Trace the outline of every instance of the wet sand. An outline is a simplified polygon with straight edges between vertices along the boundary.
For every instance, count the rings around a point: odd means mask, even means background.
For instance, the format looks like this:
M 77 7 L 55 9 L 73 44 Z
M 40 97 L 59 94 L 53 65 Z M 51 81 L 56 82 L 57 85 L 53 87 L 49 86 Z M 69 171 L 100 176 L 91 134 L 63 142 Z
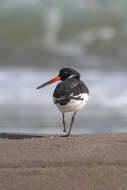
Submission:
M 115 134 L 79 135 L 75 135 L 69 138 L 64 138 L 57 135 L 46 135 L 38 136 L 40 135 L 8 134 L 0 134 L 0 190 L 58 190 L 119 190 L 127 190 L 127 134 Z

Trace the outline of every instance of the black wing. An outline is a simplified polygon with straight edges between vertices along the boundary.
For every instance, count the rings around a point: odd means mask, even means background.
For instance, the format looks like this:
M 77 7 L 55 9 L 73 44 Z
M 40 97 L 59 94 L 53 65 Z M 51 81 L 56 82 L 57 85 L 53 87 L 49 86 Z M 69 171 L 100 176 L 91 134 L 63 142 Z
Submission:
M 58 84 L 54 92 L 53 97 L 55 97 L 55 104 L 60 103 L 58 104 L 65 105 L 72 99 L 82 100 L 81 95 L 81 94 L 85 93 L 89 94 L 88 88 L 86 86 L 82 81 L 75 79 L 68 79 Z

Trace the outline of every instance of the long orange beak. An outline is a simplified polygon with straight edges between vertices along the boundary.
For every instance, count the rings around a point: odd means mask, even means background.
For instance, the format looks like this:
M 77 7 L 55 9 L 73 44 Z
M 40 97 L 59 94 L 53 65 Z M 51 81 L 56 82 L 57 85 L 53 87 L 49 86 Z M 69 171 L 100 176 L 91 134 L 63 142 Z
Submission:
M 37 87 L 37 89 L 43 88 L 44 87 L 48 85 L 58 81 L 62 79 L 61 78 L 60 76 L 56 76 L 56 77 L 51 80 L 50 80 L 47 82 Z

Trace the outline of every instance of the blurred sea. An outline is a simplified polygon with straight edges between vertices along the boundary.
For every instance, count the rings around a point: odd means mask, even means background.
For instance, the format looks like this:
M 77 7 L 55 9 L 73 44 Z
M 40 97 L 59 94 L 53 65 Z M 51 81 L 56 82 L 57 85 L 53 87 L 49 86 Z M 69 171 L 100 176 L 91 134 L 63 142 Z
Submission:
M 71 67 L 77 69 L 81 74 L 81 79 L 88 85 L 90 92 L 90 98 L 86 107 L 77 114 L 77 118 L 71 132 L 75 134 L 93 133 L 127 132 L 127 89 L 126 87 L 127 81 L 127 0 L 106 0 L 108 1 L 100 0 L 83 0 L 75 1 L 71 0 L 67 1 L 47 0 L 1 0 L 0 3 L 0 132 L 15 132 L 38 133 L 62 133 L 62 128 L 61 115 L 51 100 L 56 83 L 39 91 L 35 90 L 38 85 L 56 76 L 62 67 Z M 69 120 L 72 114 L 66 114 L 69 126 Z

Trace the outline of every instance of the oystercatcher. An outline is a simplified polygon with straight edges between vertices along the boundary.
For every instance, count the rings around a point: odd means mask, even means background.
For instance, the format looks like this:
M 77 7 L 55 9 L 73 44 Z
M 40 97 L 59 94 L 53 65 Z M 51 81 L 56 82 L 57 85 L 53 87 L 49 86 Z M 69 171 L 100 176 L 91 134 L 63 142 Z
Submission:
M 74 69 L 68 68 L 62 68 L 59 73 L 60 74 L 51 80 L 37 87 L 37 89 L 43 88 L 44 87 L 57 81 L 61 80 L 62 82 L 59 83 L 56 87 L 54 91 L 53 98 L 54 102 L 60 111 L 61 111 L 63 120 L 63 132 L 66 132 L 65 113 L 66 112 L 73 112 L 73 115 L 71 120 L 70 127 L 68 131 L 64 136 L 65 137 L 69 136 L 71 131 L 72 126 L 75 119 L 76 114 L 78 110 L 79 110 L 85 106 L 89 98 L 89 91 L 87 87 L 80 79 L 80 74 L 76 71 Z

